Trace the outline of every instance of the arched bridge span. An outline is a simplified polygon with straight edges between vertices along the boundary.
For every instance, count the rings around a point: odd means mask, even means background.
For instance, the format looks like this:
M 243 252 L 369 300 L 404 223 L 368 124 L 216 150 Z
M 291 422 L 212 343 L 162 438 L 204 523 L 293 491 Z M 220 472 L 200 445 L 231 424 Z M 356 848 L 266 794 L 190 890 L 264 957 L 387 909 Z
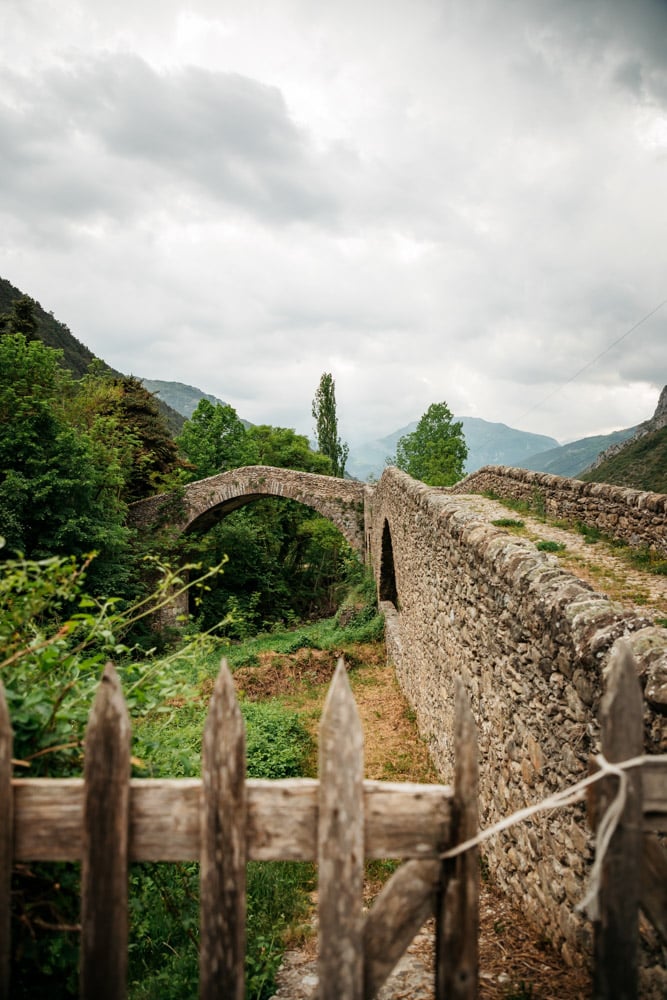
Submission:
M 233 511 L 262 497 L 280 497 L 293 500 L 310 507 L 328 519 L 338 528 L 349 543 L 363 558 L 364 550 L 364 484 L 360 482 L 286 469 L 262 466 L 250 466 L 239 468 L 188 484 L 181 494 L 164 494 L 136 502 L 131 506 L 129 520 L 133 526 L 147 529 L 164 523 L 183 532 L 203 530 Z

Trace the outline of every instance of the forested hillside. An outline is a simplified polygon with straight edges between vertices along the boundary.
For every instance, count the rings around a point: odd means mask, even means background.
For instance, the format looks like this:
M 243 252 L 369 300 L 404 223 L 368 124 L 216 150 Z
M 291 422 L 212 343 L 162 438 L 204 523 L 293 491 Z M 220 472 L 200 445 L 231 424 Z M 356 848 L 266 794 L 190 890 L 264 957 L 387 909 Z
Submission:
M 73 335 L 67 326 L 55 318 L 52 312 L 45 311 L 39 302 L 34 301 L 34 316 L 37 323 L 37 336 L 47 346 L 63 351 L 63 363 L 77 377 L 82 377 L 86 372 L 91 362 L 95 360 L 95 355 Z M 9 314 L 13 303 L 26 294 L 0 276 L 0 315 Z

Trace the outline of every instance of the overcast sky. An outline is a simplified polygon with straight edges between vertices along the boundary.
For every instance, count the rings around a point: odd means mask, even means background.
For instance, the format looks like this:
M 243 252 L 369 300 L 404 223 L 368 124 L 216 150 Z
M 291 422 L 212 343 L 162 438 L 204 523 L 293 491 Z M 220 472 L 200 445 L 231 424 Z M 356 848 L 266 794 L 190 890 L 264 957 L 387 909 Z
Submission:
M 334 374 L 341 434 L 350 442 L 381 437 L 419 417 L 432 402 L 447 401 L 452 411 L 550 435 L 562 441 L 632 425 L 651 416 L 667 376 L 667 305 L 623 336 L 667 298 L 667 0 L 190 0 L 0 0 L 0 274 L 37 299 L 98 355 L 125 373 L 189 383 L 228 401 L 249 421 L 287 426 L 312 436 L 311 402 L 322 371 Z

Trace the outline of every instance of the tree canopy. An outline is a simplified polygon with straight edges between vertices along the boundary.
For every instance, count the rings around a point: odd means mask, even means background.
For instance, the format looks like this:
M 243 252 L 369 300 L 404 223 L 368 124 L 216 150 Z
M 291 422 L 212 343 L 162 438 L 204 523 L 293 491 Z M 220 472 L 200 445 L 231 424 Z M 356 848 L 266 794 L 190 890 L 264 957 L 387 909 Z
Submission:
M 316 424 L 316 435 L 319 451 L 331 460 L 334 476 L 344 477 L 346 463 L 349 451 L 348 444 L 342 443 L 338 433 L 338 426 L 335 393 L 335 383 L 330 373 L 323 373 L 312 406 L 312 414 Z
M 185 477 L 189 481 L 206 478 L 231 469 L 250 464 L 257 464 L 255 449 L 246 432 L 246 428 L 233 407 L 227 404 L 214 404 L 203 397 L 177 439 L 177 443 L 191 465 Z
M 126 577 L 121 558 L 127 555 L 129 532 L 125 525 L 126 506 L 121 497 L 123 482 L 122 462 L 115 441 L 117 428 L 114 422 L 98 414 L 84 427 L 72 417 L 77 411 L 74 401 L 81 388 L 59 364 L 60 354 L 36 340 L 27 340 L 23 333 L 5 335 L 0 340 L 0 532 L 6 540 L 6 553 L 19 553 L 31 559 L 57 555 L 83 555 L 94 550 L 99 554 L 89 573 L 92 586 L 119 586 Z
M 29 296 L 23 295 L 12 302 L 8 312 L 0 316 L 0 330 L 10 334 L 22 333 L 29 340 L 37 339 L 37 322 L 34 311 L 35 303 Z
M 464 464 L 468 453 L 461 422 L 454 421 L 452 414 L 445 402 L 432 404 L 421 418 L 414 432 L 408 434 L 399 439 L 394 462 L 399 468 L 428 485 L 442 487 L 451 485 L 458 481 L 463 475 Z

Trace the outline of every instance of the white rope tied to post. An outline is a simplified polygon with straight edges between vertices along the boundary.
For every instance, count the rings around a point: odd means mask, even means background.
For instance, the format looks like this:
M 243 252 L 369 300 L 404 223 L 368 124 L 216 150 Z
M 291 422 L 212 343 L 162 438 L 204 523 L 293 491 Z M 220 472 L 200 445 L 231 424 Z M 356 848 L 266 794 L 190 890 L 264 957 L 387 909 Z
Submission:
M 497 834 L 539 813 L 562 808 L 583 801 L 587 787 L 608 776 L 616 776 L 619 780 L 617 791 L 598 825 L 595 838 L 595 858 L 589 877 L 589 887 L 583 899 L 577 904 L 576 909 L 585 912 L 590 920 L 595 921 L 599 916 L 598 896 L 603 863 L 610 842 L 625 806 L 627 794 L 627 770 L 651 762 L 667 763 L 667 755 L 644 755 L 611 764 L 601 753 L 594 758 L 600 770 L 563 790 L 555 793 L 537 803 L 519 810 L 482 831 L 477 835 L 440 854 L 441 859 L 453 858 L 485 842 Z

